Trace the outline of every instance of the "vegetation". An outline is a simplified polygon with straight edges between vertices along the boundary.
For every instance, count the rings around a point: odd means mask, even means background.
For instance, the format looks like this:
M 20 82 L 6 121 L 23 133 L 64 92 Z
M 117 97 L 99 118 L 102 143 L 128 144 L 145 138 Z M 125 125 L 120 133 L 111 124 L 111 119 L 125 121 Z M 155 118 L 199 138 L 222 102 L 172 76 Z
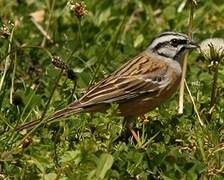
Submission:
M 127 60 L 145 49 L 153 38 L 162 31 L 173 30 L 187 33 L 189 29 L 192 31 L 194 40 L 198 42 L 211 37 L 222 37 L 224 33 L 224 3 L 220 0 L 202 0 L 198 2 L 187 0 L 160 0 L 156 1 L 136 0 L 111 1 L 89 0 L 79 4 L 65 0 L 58 1 L 54 0 L 36 1 L 32 0 L 14 1 L 0 0 L 0 21 L 1 25 L 0 38 L 0 150 L 0 179 L 168 179 L 223 179 L 224 171 L 224 73 L 223 58 L 216 55 L 211 46 L 211 53 L 215 58 L 203 58 L 199 52 L 192 52 L 188 59 L 187 83 L 189 90 L 184 93 L 184 113 L 178 116 L 178 93 L 162 106 L 140 118 L 136 125 L 139 133 L 139 142 L 134 142 L 132 138 L 121 141 L 117 140 L 122 132 L 123 117 L 119 116 L 116 103 L 105 113 L 90 114 L 86 113 L 75 115 L 55 123 L 40 126 L 31 132 L 16 132 L 15 127 L 29 121 L 48 115 L 80 97 L 86 88 L 112 72 Z M 192 28 L 188 24 L 191 11 L 193 13 Z M 143 118 L 144 123 L 140 122 Z

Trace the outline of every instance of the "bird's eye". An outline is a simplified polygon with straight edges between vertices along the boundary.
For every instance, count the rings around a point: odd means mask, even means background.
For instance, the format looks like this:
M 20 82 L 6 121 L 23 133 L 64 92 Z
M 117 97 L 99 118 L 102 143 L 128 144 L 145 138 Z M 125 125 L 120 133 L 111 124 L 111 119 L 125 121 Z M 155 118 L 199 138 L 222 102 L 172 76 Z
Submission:
M 177 39 L 173 39 L 171 40 L 171 44 L 173 47 L 177 47 L 179 43 Z

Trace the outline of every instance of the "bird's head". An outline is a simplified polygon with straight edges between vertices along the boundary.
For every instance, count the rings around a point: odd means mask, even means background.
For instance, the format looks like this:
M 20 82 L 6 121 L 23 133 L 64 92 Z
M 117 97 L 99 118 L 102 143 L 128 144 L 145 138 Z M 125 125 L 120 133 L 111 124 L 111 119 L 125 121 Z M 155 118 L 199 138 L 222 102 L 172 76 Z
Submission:
M 181 62 L 185 53 L 190 49 L 198 48 L 199 46 L 191 40 L 189 39 L 187 35 L 181 33 L 173 32 L 164 32 L 154 39 L 148 49 L 149 50 L 152 52 L 164 57 L 172 59 L 176 61 Z

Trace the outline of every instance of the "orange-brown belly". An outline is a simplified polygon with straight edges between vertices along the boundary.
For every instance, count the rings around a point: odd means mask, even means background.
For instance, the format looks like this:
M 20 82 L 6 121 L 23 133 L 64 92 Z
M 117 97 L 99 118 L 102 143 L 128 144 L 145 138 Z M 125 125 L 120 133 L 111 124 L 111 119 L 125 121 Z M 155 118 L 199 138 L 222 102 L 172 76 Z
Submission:
M 159 96 L 154 96 L 150 97 L 150 96 L 151 95 L 147 96 L 148 95 L 134 99 L 133 100 L 122 103 L 120 103 L 119 108 L 123 116 L 132 116 L 141 115 L 146 113 L 154 109 L 160 105 L 172 96 L 175 92 L 179 83 L 179 81 L 177 81 L 174 85 L 170 86 L 173 88 L 169 89 L 165 89 Z

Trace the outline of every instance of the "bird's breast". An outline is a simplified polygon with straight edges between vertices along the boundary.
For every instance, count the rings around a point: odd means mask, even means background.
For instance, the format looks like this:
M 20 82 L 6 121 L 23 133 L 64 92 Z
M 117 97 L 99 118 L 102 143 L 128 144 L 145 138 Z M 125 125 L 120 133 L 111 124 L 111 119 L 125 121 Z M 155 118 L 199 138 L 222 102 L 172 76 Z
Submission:
M 160 105 L 168 99 L 175 93 L 180 82 L 181 77 L 181 73 L 179 73 L 179 70 L 177 71 L 171 67 L 171 69 L 169 69 L 166 75 L 166 81 L 157 92 L 153 92 L 153 94 L 148 93 L 143 96 L 129 101 L 124 103 L 121 103 L 119 106 L 120 112 L 121 110 L 122 115 L 127 116 L 134 116 L 144 114 L 154 109 Z

